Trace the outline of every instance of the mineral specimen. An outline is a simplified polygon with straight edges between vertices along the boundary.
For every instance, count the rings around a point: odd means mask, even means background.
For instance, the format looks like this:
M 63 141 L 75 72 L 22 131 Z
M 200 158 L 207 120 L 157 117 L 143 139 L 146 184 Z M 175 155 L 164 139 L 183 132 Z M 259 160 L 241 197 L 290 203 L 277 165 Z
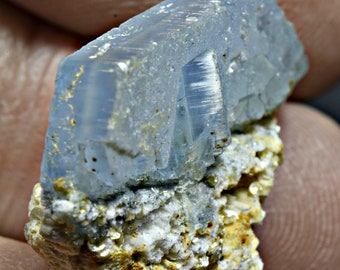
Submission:
M 282 146 L 277 134 L 279 129 L 271 118 L 261 119 L 269 115 L 284 101 L 294 84 L 306 71 L 307 64 L 302 47 L 291 24 L 286 19 L 274 0 L 168 0 L 135 17 L 100 37 L 65 59 L 59 68 L 55 94 L 51 109 L 41 173 L 41 184 L 36 185 L 30 204 L 30 221 L 26 227 L 26 235 L 30 244 L 57 269 L 261 269 L 262 265 L 256 249 L 257 241 L 249 225 L 263 221 L 264 213 L 258 202 L 267 195 L 273 182 L 273 171 L 279 164 Z

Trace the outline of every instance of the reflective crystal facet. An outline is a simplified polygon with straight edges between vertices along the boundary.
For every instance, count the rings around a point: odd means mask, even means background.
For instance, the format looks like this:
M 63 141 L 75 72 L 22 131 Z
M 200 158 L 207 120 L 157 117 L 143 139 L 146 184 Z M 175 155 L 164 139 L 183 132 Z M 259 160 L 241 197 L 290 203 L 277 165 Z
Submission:
M 57 179 L 64 179 L 93 198 L 104 197 L 138 187 L 170 185 L 189 178 L 200 180 L 230 138 L 230 130 L 241 129 L 242 125 L 270 113 L 285 100 L 293 84 L 305 73 L 307 65 L 302 46 L 297 37 L 291 24 L 285 20 L 284 15 L 274 0 L 185 0 L 165 1 L 101 36 L 65 59 L 61 65 L 57 77 L 55 94 L 51 110 L 42 170 L 42 186 L 46 195 L 53 191 L 53 182 Z

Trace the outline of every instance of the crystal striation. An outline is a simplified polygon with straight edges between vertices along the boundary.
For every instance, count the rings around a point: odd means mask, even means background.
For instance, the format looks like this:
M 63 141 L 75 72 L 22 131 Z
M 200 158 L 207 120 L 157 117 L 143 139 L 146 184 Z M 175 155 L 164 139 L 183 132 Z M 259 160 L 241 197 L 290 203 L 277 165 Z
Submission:
M 48 196 L 54 193 L 53 182 L 61 177 L 93 198 L 111 196 L 137 187 L 174 184 L 183 179 L 194 179 L 198 181 L 204 176 L 207 167 L 214 163 L 215 158 L 228 143 L 230 136 L 230 130 L 241 129 L 243 125 L 270 113 L 285 100 L 295 82 L 302 76 L 306 69 L 306 59 L 301 45 L 292 26 L 286 19 L 274 0 L 231 1 L 223 0 L 214 1 L 198 0 L 178 1 L 165 1 L 101 36 L 65 59 L 60 66 L 56 83 L 56 90 L 51 110 L 41 175 L 42 186 Z
M 275 170 L 282 161 L 282 143 L 278 136 L 279 130 L 272 113 L 286 98 L 294 85 L 306 71 L 307 63 L 302 46 L 292 26 L 274 0 L 166 0 L 105 34 L 68 57 L 62 62 L 57 76 L 55 93 L 51 109 L 40 180 L 34 189 L 29 208 L 30 219 L 25 228 L 26 239 L 49 263 L 50 269 L 221 269 L 263 269 L 263 264 L 257 251 L 258 240 L 252 231 L 251 225 L 261 223 L 265 215 L 260 203 L 268 194 L 273 184 Z

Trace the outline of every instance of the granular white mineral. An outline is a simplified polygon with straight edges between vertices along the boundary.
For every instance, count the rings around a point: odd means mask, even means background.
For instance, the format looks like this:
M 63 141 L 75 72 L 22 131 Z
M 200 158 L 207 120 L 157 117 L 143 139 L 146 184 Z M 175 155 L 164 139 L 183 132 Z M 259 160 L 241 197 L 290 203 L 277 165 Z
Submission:
M 42 165 L 40 184 L 35 186 L 29 208 L 30 219 L 25 230 L 28 241 L 48 262 L 52 269 L 262 269 L 263 265 L 257 250 L 258 241 L 251 229 L 252 224 L 260 223 L 266 215 L 259 204 L 268 194 L 273 184 L 274 171 L 281 161 L 282 144 L 278 136 L 279 128 L 271 114 L 286 98 L 294 85 L 305 73 L 307 65 L 302 46 L 292 26 L 274 0 L 168 0 L 135 17 L 100 37 L 65 59 L 59 69 Z

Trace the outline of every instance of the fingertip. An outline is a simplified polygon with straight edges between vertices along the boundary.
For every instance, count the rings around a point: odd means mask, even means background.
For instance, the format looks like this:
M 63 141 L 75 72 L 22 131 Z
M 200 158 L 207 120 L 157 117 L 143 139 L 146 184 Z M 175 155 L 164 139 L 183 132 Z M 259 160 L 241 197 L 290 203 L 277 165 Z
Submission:
M 0 235 L 19 240 L 24 240 L 23 228 L 27 218 L 28 203 L 34 185 L 39 179 L 40 164 L 42 155 L 44 138 L 48 122 L 48 115 L 49 107 L 53 94 L 55 76 L 60 60 L 75 49 L 75 39 L 59 30 L 54 28 L 41 25 L 41 21 L 21 11 L 6 1 L 0 1 L 0 49 L 1 53 L 0 60 L 0 131 Z
M 340 55 L 339 51 L 340 41 L 340 18 L 337 11 L 340 7 L 340 1 L 336 0 L 329 0 L 326 6 L 322 1 L 314 0 L 307 1 L 299 0 L 278 0 L 279 4 L 284 11 L 287 17 L 293 24 L 304 46 L 307 57 L 308 55 L 309 69 L 305 77 L 299 83 L 292 94 L 291 100 L 304 100 L 315 97 L 327 91 L 339 81 L 340 77 Z
M 15 4 L 54 24 L 86 37 L 91 37 L 96 36 L 112 28 L 117 26 L 128 19 L 140 13 L 150 7 L 160 2 L 160 0 L 141 0 L 143 1 L 131 0 L 122 1 L 116 0 L 101 0 L 97 1 L 83 0 L 67 0 L 53 1 L 33 0 L 29 1 L 21 0 L 10 0 Z
M 280 111 L 279 117 L 282 128 L 282 136 L 285 147 L 285 161 L 277 172 L 275 185 L 272 192 L 264 204 L 267 215 L 264 224 L 255 228 L 257 234 L 260 239 L 259 251 L 264 261 L 265 269 L 281 270 L 286 269 L 336 269 L 340 263 L 339 253 L 340 249 L 340 213 L 337 208 L 340 202 L 339 188 L 340 167 L 337 157 L 340 151 L 340 130 L 338 125 L 329 118 L 310 108 L 295 104 L 285 105 Z
M 13 270 L 34 270 L 38 269 L 41 270 L 48 269 L 47 265 L 45 262 L 28 244 L 10 239 L 6 238 L 0 236 L 0 269 Z

